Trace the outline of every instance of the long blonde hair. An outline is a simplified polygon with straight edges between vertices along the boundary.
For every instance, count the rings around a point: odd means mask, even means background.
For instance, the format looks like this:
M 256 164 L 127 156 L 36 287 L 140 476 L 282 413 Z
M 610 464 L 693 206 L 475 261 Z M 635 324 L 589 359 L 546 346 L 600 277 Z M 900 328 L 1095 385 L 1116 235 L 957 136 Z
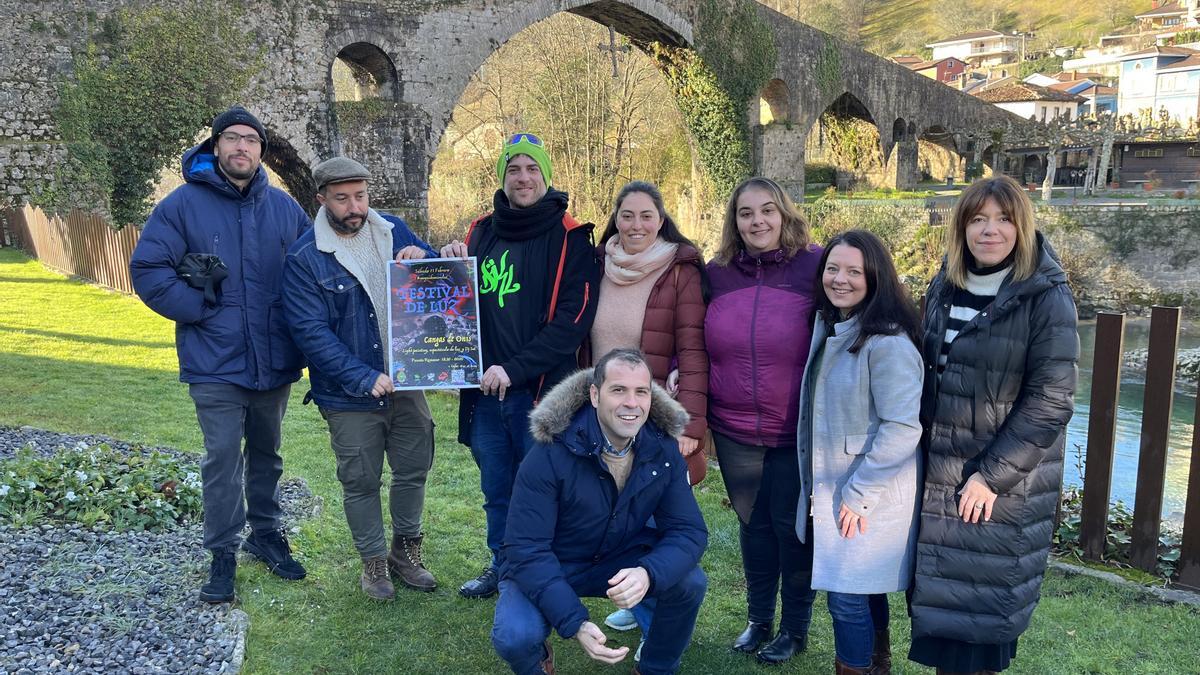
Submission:
M 965 288 L 967 280 L 967 246 L 965 230 L 971 219 L 982 210 L 987 200 L 991 197 L 1016 227 L 1016 240 L 1014 248 L 1013 281 L 1021 281 L 1033 275 L 1037 265 L 1037 246 L 1033 205 L 1026 193 L 1014 179 L 1001 175 L 977 180 L 964 190 L 955 206 L 952 225 L 946 236 L 946 278 L 957 287 Z
M 763 177 L 753 177 L 741 183 L 733 192 L 728 202 L 723 223 L 719 248 L 713 260 L 718 265 L 727 265 L 745 246 L 737 227 L 737 203 L 740 196 L 749 189 L 761 190 L 769 194 L 779 209 L 782 221 L 780 237 L 780 245 L 790 257 L 811 243 L 810 226 L 787 193 L 773 180 Z

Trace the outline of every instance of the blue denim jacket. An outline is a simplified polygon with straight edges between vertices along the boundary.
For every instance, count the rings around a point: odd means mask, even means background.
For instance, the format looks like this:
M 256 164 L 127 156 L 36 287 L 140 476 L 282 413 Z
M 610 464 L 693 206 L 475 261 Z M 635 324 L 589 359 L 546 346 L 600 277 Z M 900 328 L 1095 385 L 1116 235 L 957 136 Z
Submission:
M 288 252 L 284 267 L 283 293 L 284 311 L 293 339 L 308 359 L 311 390 L 308 395 L 319 407 L 335 410 L 368 410 L 386 408 L 390 397 L 375 398 L 369 393 L 378 376 L 386 372 L 386 339 L 380 336 L 374 308 L 367 291 L 356 276 L 336 258 L 337 236 L 328 225 L 323 208 L 317 215 L 315 226 L 298 239 Z M 434 250 L 411 232 L 404 221 L 371 210 L 366 227 L 376 227 L 376 235 L 390 236 L 392 257 L 402 248 L 414 244 L 426 250 L 426 257 L 436 257 Z

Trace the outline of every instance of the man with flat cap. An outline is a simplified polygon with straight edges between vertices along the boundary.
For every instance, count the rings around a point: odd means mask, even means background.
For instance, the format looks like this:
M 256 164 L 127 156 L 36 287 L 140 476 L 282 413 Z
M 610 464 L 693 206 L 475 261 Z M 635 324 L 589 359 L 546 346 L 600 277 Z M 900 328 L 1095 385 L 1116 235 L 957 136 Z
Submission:
M 176 341 L 181 381 L 188 383 L 204 440 L 205 454 L 201 462 L 205 546 L 212 554 L 209 579 L 201 588 L 200 599 L 209 602 L 232 602 L 238 545 L 265 562 L 273 573 L 287 580 L 303 579 L 306 571 L 292 556 L 281 522 L 278 483 L 282 473 L 281 426 L 292 382 L 298 381 L 304 360 L 289 336 L 280 301 L 283 261 L 286 250 L 311 224 L 298 202 L 270 184 L 260 162 L 267 149 L 267 137 L 262 123 L 246 109 L 235 105 L 212 120 L 212 136 L 184 153 L 181 164 L 185 182 L 157 205 L 143 229 L 129 265 L 136 294 L 153 310 L 176 323 Z M 252 532 L 244 542 L 241 535 L 248 521 Z
M 288 252 L 284 273 L 284 309 L 292 334 L 308 361 L 311 389 L 305 400 L 315 401 L 329 428 L 344 498 L 344 510 L 354 543 L 363 562 L 360 587 L 370 599 L 392 600 L 395 592 L 391 576 L 414 590 L 433 591 L 438 584 L 423 562 L 421 521 L 427 476 L 433 460 L 433 421 L 423 391 L 395 391 L 390 373 L 387 323 L 389 294 L 388 262 L 437 256 L 434 250 L 412 233 L 404 221 L 369 208 L 369 171 L 353 159 L 338 156 L 318 164 L 313 171 L 320 207 L 311 230 L 300 237 Z M 389 492 L 392 537 L 390 551 L 385 538 L 380 493 L 384 457 L 392 470 Z

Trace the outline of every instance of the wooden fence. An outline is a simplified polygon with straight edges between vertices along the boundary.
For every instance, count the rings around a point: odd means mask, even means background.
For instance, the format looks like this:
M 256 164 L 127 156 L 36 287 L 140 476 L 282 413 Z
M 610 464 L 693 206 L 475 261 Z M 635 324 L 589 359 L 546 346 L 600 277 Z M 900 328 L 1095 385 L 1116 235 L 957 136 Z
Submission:
M 1181 311 L 1176 307 L 1154 307 L 1152 311 L 1131 539 L 1131 564 L 1143 570 L 1155 573 L 1160 544 L 1161 519 L 1167 464 L 1167 453 L 1174 389 Z M 1115 427 L 1123 348 L 1124 314 L 1101 313 L 1097 318 L 1087 448 L 1080 535 L 1085 557 L 1099 560 L 1106 548 L 1107 522 L 1115 441 Z M 1178 567 L 1178 585 L 1200 591 L 1200 433 L 1200 405 L 1197 404 L 1193 429 L 1188 488 L 1185 506 L 1182 542 Z
M 134 293 L 129 271 L 129 261 L 139 236 L 137 228 L 131 227 L 115 230 L 100 216 L 75 210 L 65 217 L 47 215 L 40 209 L 27 205 L 23 207 L 0 210 L 0 244 L 20 248 L 44 264 L 63 273 L 81 278 L 121 292 Z

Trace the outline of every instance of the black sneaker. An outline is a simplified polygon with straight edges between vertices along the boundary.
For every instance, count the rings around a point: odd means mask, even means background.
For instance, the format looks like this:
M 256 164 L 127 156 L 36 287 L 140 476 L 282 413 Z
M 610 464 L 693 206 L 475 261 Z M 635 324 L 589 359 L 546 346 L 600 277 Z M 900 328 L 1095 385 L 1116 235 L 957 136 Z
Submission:
M 490 597 L 496 594 L 498 590 L 498 570 L 494 564 L 490 564 L 478 577 L 465 583 L 460 587 L 459 592 L 460 596 L 470 599 L 482 599 Z
M 213 603 L 231 602 L 235 599 L 234 586 L 234 581 L 236 566 L 236 556 L 234 550 L 217 550 L 212 552 L 209 580 L 200 589 L 199 596 L 202 601 Z
M 289 545 L 285 536 L 281 531 L 270 531 L 261 533 L 252 533 L 242 544 L 242 548 L 267 564 L 271 572 L 284 579 L 291 580 L 299 580 L 305 578 L 307 572 L 300 564 L 292 558 Z

